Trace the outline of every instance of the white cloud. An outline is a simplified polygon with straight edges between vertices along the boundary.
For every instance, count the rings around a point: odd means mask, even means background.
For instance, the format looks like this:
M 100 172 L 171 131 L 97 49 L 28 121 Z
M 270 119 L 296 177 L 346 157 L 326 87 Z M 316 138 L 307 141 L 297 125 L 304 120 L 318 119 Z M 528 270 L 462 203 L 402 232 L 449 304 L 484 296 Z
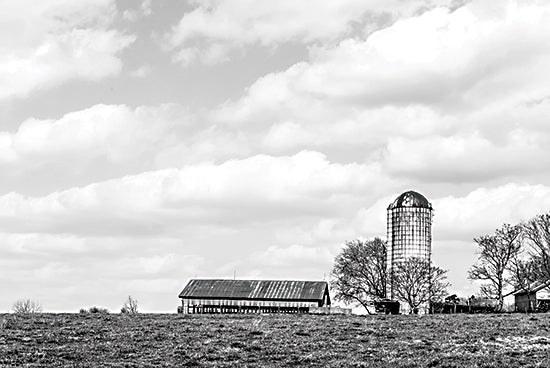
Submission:
M 510 97 L 516 97 L 521 92 L 522 99 L 534 92 L 548 91 L 548 87 L 536 78 L 531 78 L 526 72 L 535 66 L 538 71 L 546 73 L 550 71 L 546 66 L 550 53 L 546 37 L 550 31 L 544 15 L 550 11 L 547 6 L 526 5 L 508 1 L 495 6 L 481 2 L 469 4 L 452 12 L 443 8 L 434 9 L 419 16 L 398 21 L 393 25 L 372 34 L 365 40 L 345 40 L 337 48 L 320 48 L 314 52 L 314 63 L 299 76 L 296 85 L 303 91 L 331 97 L 347 99 L 366 105 L 391 103 L 401 105 L 413 103 L 445 105 L 458 103 L 479 106 L 496 97 L 502 97 L 502 88 L 521 83 L 523 87 L 521 91 L 507 91 Z
M 302 152 L 290 157 L 273 157 L 261 155 L 241 160 L 231 160 L 221 164 L 197 164 L 178 169 L 170 169 L 134 175 L 55 193 L 42 197 L 27 197 L 13 192 L 0 197 L 0 216 L 4 218 L 4 231 L 25 232 L 42 232 L 88 234 L 122 234 L 128 232 L 139 234 L 163 233 L 169 229 L 176 232 L 181 223 L 210 223 L 214 221 L 234 222 L 268 220 L 341 211 L 354 201 L 354 196 L 363 196 L 366 191 L 373 196 L 383 179 L 377 167 L 355 164 L 343 165 L 329 162 L 323 155 L 313 152 Z
M 150 65 L 143 65 L 133 70 L 129 73 L 132 77 L 140 78 L 144 78 L 148 76 L 152 73 L 153 69 L 154 68 Z
M 511 183 L 492 188 L 479 188 L 462 197 L 450 196 L 433 200 L 435 212 L 434 225 L 434 242 L 438 240 L 470 240 L 481 235 L 490 234 L 505 223 L 516 224 L 528 220 L 538 214 L 547 212 L 550 207 L 550 190 L 548 186 Z
M 257 252 L 248 257 L 245 261 L 249 266 L 248 272 L 254 274 L 268 273 L 279 279 L 289 279 L 289 273 L 292 279 L 313 280 L 317 280 L 328 279 L 334 257 L 337 253 L 325 247 L 313 247 L 294 244 L 289 246 L 270 246 L 265 250 Z
M 542 134 L 520 128 L 506 132 L 502 142 L 492 142 L 489 137 L 480 136 L 478 132 L 464 136 L 458 135 L 447 137 L 429 136 L 425 138 L 414 140 L 399 138 L 389 138 L 384 164 L 389 171 L 399 175 L 407 175 L 414 176 L 423 181 L 466 182 L 481 182 L 488 179 L 510 176 L 521 176 L 540 172 L 550 164 L 550 151 L 547 142 L 550 137 L 549 132 Z
M 347 39 L 338 44 L 311 48 L 310 61 L 296 64 L 282 72 L 269 74 L 256 81 L 239 100 L 226 102 L 211 114 L 213 120 L 233 129 L 259 131 L 263 150 L 281 155 L 301 149 L 314 149 L 324 152 L 332 160 L 360 160 L 381 162 L 384 171 L 418 180 L 471 183 L 505 177 L 520 178 L 525 174 L 538 175 L 547 164 L 549 133 L 544 121 L 549 112 L 550 87 L 545 81 L 550 75 L 550 48 L 547 41 L 550 29 L 544 15 L 550 13 L 550 8 L 545 3 L 508 1 L 495 4 L 472 2 L 451 12 L 445 8 L 438 8 L 395 23 L 370 35 L 365 39 Z
M 127 21 L 131 22 L 135 22 L 139 20 L 143 17 L 148 17 L 153 13 L 152 4 L 152 0 L 143 0 L 140 7 L 138 9 L 130 8 L 125 10 L 122 14 L 122 18 Z
M 331 1 L 305 1 L 297 2 L 288 0 L 266 3 L 260 3 L 248 0 L 233 1 L 230 3 L 214 0 L 203 2 L 196 2 L 196 7 L 184 15 L 179 22 L 166 36 L 168 48 L 178 50 L 174 59 L 185 65 L 198 58 L 207 63 L 214 63 L 227 60 L 230 51 L 244 45 L 256 44 L 269 47 L 288 42 L 304 43 L 323 42 L 330 42 L 352 34 L 355 28 L 364 28 L 371 30 L 389 22 L 397 16 L 407 16 L 434 6 L 434 4 L 446 5 L 451 1 L 386 1 L 372 0 L 366 1 L 348 0 L 335 2 Z M 196 48 L 197 43 L 202 47 Z
M 4 167 L 0 177 L 9 177 L 18 176 L 23 181 L 30 176 L 35 178 L 38 173 L 53 168 L 62 168 L 61 173 L 66 179 L 76 174 L 82 176 L 93 175 L 97 178 L 107 178 L 112 167 L 118 167 L 117 175 L 152 169 L 156 164 L 155 160 L 156 154 L 176 144 L 175 139 L 182 131 L 191 132 L 192 119 L 184 109 L 175 105 L 165 105 L 133 108 L 123 105 L 96 105 L 86 109 L 69 113 L 58 119 L 40 119 L 30 118 L 24 121 L 15 132 L 0 132 L 0 167 Z
M 275 95 L 271 97 L 271 104 L 289 103 L 281 98 L 291 95 L 321 98 L 342 99 L 365 106 L 393 104 L 397 105 L 422 104 L 443 106 L 467 104 L 477 106 L 503 98 L 503 87 L 521 86 L 520 90 L 506 89 L 505 97 L 523 100 L 549 91 L 548 85 L 539 79 L 540 73 L 549 74 L 550 47 L 546 41 L 550 28 L 544 17 L 550 10 L 547 6 L 528 4 L 519 4 L 509 1 L 498 4 L 496 15 L 486 10 L 484 2 L 467 5 L 452 12 L 445 8 L 434 9 L 419 16 L 401 20 L 368 36 L 367 40 L 355 39 L 346 39 L 336 46 L 325 46 L 312 49 L 310 62 L 298 64 L 281 73 L 266 76 L 251 87 L 246 100 L 257 101 L 269 94 L 264 89 L 269 88 Z
M 43 2 L 8 0 L 2 3 L 3 10 L 0 16 L 0 87 L 0 99 L 11 97 L 23 97 L 38 89 L 50 88 L 71 79 L 97 80 L 118 74 L 123 67 L 118 54 L 135 40 L 134 36 L 124 34 L 109 27 L 116 13 L 114 0 L 87 0 L 75 2 L 64 0 L 56 0 Z

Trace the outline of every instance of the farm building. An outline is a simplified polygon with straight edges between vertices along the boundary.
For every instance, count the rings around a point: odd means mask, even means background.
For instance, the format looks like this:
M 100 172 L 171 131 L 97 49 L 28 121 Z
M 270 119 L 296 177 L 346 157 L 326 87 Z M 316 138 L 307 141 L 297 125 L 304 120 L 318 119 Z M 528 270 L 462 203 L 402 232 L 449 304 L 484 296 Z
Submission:
M 395 286 L 393 282 L 395 273 L 399 265 L 412 257 L 419 258 L 431 263 L 433 207 L 431 203 L 421 194 L 414 191 L 407 191 L 398 196 L 387 208 L 387 270 L 388 274 L 387 293 L 387 297 L 392 300 L 396 300 Z M 429 308 L 428 303 L 424 303 L 420 308 L 420 313 L 426 313 Z M 401 308 L 401 313 L 406 313 L 410 312 L 406 303 L 402 303 Z
M 521 312 L 527 312 L 546 311 L 550 310 L 550 281 L 543 283 L 538 283 L 532 286 L 527 290 L 524 289 L 513 292 L 515 305 L 515 310 Z
M 308 313 L 310 308 L 329 307 L 331 303 L 329 294 L 328 283 L 323 281 L 260 280 L 236 280 L 214 279 L 191 279 L 179 295 L 182 303 L 177 312 L 190 314 L 201 313 Z

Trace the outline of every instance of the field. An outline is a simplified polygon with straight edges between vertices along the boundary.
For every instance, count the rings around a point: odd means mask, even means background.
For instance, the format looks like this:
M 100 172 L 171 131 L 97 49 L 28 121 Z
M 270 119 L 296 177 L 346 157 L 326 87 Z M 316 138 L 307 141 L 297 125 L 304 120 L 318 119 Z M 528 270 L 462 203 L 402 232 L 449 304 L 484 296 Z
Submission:
M 156 366 L 221 367 L 237 366 L 264 367 L 320 367 L 324 366 L 339 367 L 477 367 L 550 366 L 550 314 L 454 315 L 409 316 L 341 316 L 285 315 L 221 315 L 199 316 L 139 314 L 134 316 L 116 315 L 45 314 L 32 316 L 0 315 L 0 367 L 22 366 L 130 367 Z

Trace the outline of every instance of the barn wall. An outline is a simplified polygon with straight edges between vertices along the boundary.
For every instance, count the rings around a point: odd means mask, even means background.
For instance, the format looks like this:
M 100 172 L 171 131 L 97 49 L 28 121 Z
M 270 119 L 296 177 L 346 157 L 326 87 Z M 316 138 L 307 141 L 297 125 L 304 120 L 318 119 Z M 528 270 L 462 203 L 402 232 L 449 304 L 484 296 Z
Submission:
M 550 299 L 550 290 L 546 289 L 541 289 L 543 290 L 539 290 L 536 294 L 537 299 Z
M 243 300 L 211 299 L 187 299 L 183 298 L 179 313 L 248 313 L 252 312 L 257 313 L 276 313 L 280 312 L 287 313 L 300 313 L 307 312 L 312 307 L 318 307 L 319 302 L 273 301 Z
M 247 300 L 239 300 L 217 299 L 183 299 L 185 305 L 210 305 L 233 306 L 257 306 L 280 307 L 317 307 L 319 302 L 305 302 L 283 301 L 269 301 Z
M 521 294 L 516 294 L 515 297 L 515 302 L 516 310 L 520 312 L 528 312 L 533 311 L 535 310 L 536 302 L 536 296 L 534 292 L 532 292 L 531 295 L 531 300 L 529 300 L 529 296 L 527 293 Z

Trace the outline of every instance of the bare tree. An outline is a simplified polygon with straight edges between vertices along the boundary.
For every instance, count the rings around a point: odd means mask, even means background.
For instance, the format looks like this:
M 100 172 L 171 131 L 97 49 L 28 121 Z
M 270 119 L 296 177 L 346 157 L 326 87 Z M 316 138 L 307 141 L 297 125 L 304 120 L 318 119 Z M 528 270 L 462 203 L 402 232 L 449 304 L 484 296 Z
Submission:
M 511 271 L 510 281 L 515 290 L 521 290 L 526 292 L 529 304 L 528 311 L 532 311 L 533 302 L 531 293 L 538 280 L 540 279 L 540 272 L 541 266 L 536 259 L 529 259 L 523 260 L 516 256 L 511 263 L 510 271 Z
M 137 314 L 138 312 L 138 302 L 130 296 L 128 296 L 127 300 L 126 300 L 121 309 L 121 313 L 126 314 Z
M 347 241 L 341 252 L 335 259 L 335 263 L 332 272 L 331 286 L 335 293 L 335 299 L 349 303 L 359 303 L 370 313 L 368 307 L 370 301 L 382 299 L 386 297 L 386 242 L 378 238 L 364 242 L 359 240 Z
M 478 262 L 469 271 L 468 277 L 473 280 L 479 280 L 485 282 L 480 289 L 481 293 L 487 297 L 491 298 L 498 299 L 498 311 L 502 310 L 504 301 L 503 298 L 503 291 L 505 286 L 509 281 L 507 275 L 511 262 L 517 255 L 520 251 L 522 247 L 521 234 L 522 230 L 520 225 L 514 225 L 504 224 L 501 229 L 497 229 L 494 235 L 485 235 L 474 239 L 478 246 L 479 250 Z
M 539 215 L 529 221 L 523 225 L 523 232 L 525 237 L 532 249 L 533 254 L 532 255 L 539 266 L 538 270 L 539 281 L 543 282 L 550 280 L 550 213 Z
M 432 265 L 426 260 L 415 257 L 411 257 L 402 262 L 398 263 L 393 275 L 394 291 L 396 298 L 400 301 L 407 303 L 410 309 L 411 313 L 415 313 L 420 306 L 431 301 L 440 300 L 445 297 L 447 288 L 450 284 L 446 282 L 446 275 L 447 271 Z
M 28 299 L 26 300 L 20 300 L 16 301 L 12 307 L 13 312 L 17 314 L 22 314 L 41 313 L 42 311 L 42 306 L 38 302 Z

